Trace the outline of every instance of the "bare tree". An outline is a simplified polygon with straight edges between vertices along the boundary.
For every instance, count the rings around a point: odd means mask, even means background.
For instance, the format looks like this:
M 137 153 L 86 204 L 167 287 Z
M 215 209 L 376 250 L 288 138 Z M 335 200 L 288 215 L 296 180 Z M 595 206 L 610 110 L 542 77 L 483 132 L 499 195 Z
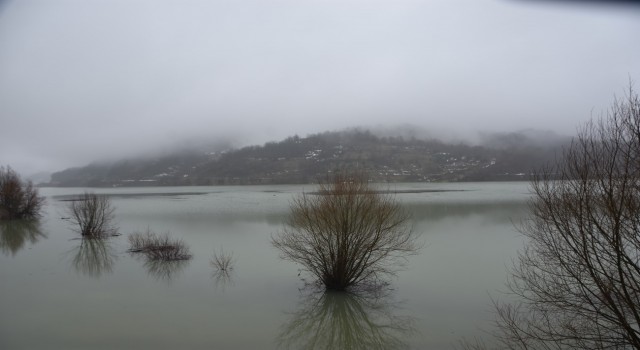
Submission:
M 272 239 L 272 244 L 281 251 L 281 257 L 299 263 L 328 289 L 341 290 L 367 282 L 375 284 L 385 277 L 396 272 L 409 255 L 416 253 L 418 248 L 415 242 L 416 238 L 408 224 L 409 216 L 392 196 L 376 191 L 369 183 L 367 177 L 361 174 L 338 174 L 327 182 L 320 184 L 318 193 L 302 194 L 291 203 L 291 212 L 288 224 L 278 236 Z
M 640 349 L 640 100 L 631 88 L 625 99 L 616 99 L 606 117 L 586 124 L 556 166 L 540 172 L 532 182 L 534 198 L 531 204 L 531 218 L 523 224 L 522 231 L 528 240 L 526 247 L 518 256 L 508 287 L 521 302 L 514 304 L 496 303 L 498 318 L 496 335 L 501 347 L 511 349 Z M 482 348 L 477 343 L 466 348 Z
M 134 233 L 129 236 L 130 252 L 135 253 L 142 252 L 148 260 L 169 261 L 184 260 L 188 260 L 192 258 L 189 247 L 180 239 L 175 239 L 171 237 L 169 231 L 162 235 L 159 235 L 149 229 L 148 229 L 143 233 Z
M 33 219 L 39 217 L 41 209 L 44 203 L 44 197 L 39 196 L 37 190 L 33 185 L 31 181 L 23 181 L 17 173 L 10 167 L 0 167 L 0 219 Z
M 220 271 L 229 271 L 233 269 L 235 261 L 234 260 L 233 253 L 226 252 L 221 248 L 219 252 L 214 252 L 214 253 L 210 260 L 210 265 L 216 269 Z
M 103 195 L 98 195 L 94 193 L 85 192 L 82 196 L 70 202 L 68 207 L 68 211 L 71 217 L 71 221 L 78 226 L 78 230 L 83 237 L 88 237 L 99 238 L 116 234 L 116 229 L 113 225 L 114 214 L 114 210 L 108 197 Z

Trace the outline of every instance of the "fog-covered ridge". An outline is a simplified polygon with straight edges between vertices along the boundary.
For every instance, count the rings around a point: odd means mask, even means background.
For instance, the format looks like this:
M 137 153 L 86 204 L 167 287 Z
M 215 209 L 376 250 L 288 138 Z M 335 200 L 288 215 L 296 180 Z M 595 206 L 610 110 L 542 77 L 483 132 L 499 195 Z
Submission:
M 304 137 L 294 135 L 280 141 L 228 150 L 187 150 L 155 157 L 130 158 L 108 163 L 95 163 L 79 168 L 72 168 L 52 174 L 51 186 L 130 186 L 153 185 L 202 185 L 311 183 L 323 178 L 330 171 L 356 168 L 367 171 L 374 180 L 387 182 L 463 181 L 510 180 L 528 180 L 530 173 L 551 161 L 561 152 L 562 146 L 568 142 L 569 138 L 546 132 L 528 130 L 514 133 L 486 133 L 469 143 L 444 141 L 402 136 L 384 136 L 380 133 L 362 129 L 349 129 L 308 135 Z

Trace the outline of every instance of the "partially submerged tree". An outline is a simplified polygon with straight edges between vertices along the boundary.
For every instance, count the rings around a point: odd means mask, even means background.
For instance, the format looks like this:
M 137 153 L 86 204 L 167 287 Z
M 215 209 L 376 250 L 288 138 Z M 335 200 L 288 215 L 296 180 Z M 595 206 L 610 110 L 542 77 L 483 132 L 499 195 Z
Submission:
M 235 264 L 235 260 L 232 252 L 226 252 L 221 248 L 219 252 L 214 252 L 210 260 L 210 265 L 215 269 L 212 273 L 212 277 L 217 288 L 219 287 L 224 290 L 227 284 L 231 284 L 233 279 L 232 274 Z
M 0 167 L 0 220 L 5 219 L 33 219 L 39 217 L 41 209 L 44 203 L 44 197 L 39 196 L 37 190 L 33 185 L 31 181 L 23 181 L 17 173 L 10 167 Z
M 113 225 L 114 213 L 115 208 L 112 207 L 110 200 L 107 196 L 86 192 L 78 198 L 71 201 L 68 207 L 68 211 L 71 217 L 71 221 L 78 226 L 78 230 L 83 237 L 89 237 L 98 238 L 110 236 L 116 234 L 116 229 Z
M 129 236 L 130 247 L 129 251 L 133 253 L 143 253 L 148 260 L 161 261 L 167 261 L 188 260 L 192 258 L 189 247 L 180 239 L 173 239 L 168 232 L 162 235 L 159 235 L 148 229 L 143 233 L 134 233 Z
M 496 304 L 498 315 L 496 336 L 502 348 L 513 349 L 640 349 L 640 100 L 631 88 L 625 99 L 615 101 L 607 117 L 586 124 L 557 165 L 538 174 L 532 182 L 534 198 L 531 204 L 531 219 L 523 225 L 522 231 L 528 240 L 526 247 L 518 256 L 509 285 L 510 291 L 521 301 L 516 304 Z M 481 345 L 468 345 L 467 348 L 481 348 Z
M 220 271 L 225 271 L 227 272 L 233 269 L 234 261 L 233 254 L 229 252 L 226 252 L 221 248 L 219 252 L 214 252 L 214 253 L 210 260 L 210 265 L 216 269 Z
M 311 275 L 319 280 L 328 290 L 344 290 L 352 286 L 367 283 L 376 284 L 389 275 L 397 271 L 408 255 L 414 254 L 418 249 L 416 238 L 409 224 L 409 216 L 392 196 L 377 191 L 370 185 L 366 176 L 362 174 L 337 174 L 329 182 L 320 184 L 319 191 L 313 194 L 302 194 L 291 203 L 291 212 L 288 224 L 281 233 L 272 239 L 272 244 L 279 249 L 283 258 L 301 264 Z
M 192 257 L 189 247 L 180 239 L 175 239 L 171 237 L 169 232 L 160 235 L 147 228 L 146 232 L 138 232 L 131 234 L 128 238 L 130 246 L 129 253 L 141 253 L 144 258 L 144 266 L 149 274 L 157 279 L 165 280 L 170 282 L 184 270 Z

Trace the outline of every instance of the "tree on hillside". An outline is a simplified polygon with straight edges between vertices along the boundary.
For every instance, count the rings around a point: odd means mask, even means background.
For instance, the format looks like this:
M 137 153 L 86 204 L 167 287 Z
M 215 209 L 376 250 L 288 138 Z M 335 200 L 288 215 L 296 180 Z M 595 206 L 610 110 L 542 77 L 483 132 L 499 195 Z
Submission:
M 39 196 L 38 191 L 33 185 L 31 181 L 23 181 L 17 173 L 10 167 L 0 167 L 0 220 L 5 219 L 11 220 L 14 219 L 33 219 L 39 217 L 41 209 L 44 203 L 44 197 Z
M 283 258 L 299 263 L 329 290 L 345 290 L 349 287 L 366 283 L 378 284 L 384 277 L 394 273 L 407 256 L 416 253 L 418 248 L 415 242 L 416 237 L 409 226 L 409 216 L 391 196 L 378 192 L 370 185 L 367 176 L 360 174 L 338 174 L 326 183 L 320 184 L 318 192 L 311 194 L 303 194 L 292 202 L 289 224 L 278 236 L 272 239 L 273 245 L 280 250 Z
M 532 182 L 534 198 L 531 204 L 531 218 L 523 224 L 522 231 L 528 240 L 526 247 L 518 256 L 508 287 L 521 302 L 514 304 L 496 303 L 498 318 L 496 335 L 502 348 L 511 349 L 640 349 L 640 100 L 631 88 L 625 99 L 616 99 L 606 117 L 586 124 L 556 166 L 540 172 Z M 466 348 L 480 348 L 483 346 L 467 344 Z

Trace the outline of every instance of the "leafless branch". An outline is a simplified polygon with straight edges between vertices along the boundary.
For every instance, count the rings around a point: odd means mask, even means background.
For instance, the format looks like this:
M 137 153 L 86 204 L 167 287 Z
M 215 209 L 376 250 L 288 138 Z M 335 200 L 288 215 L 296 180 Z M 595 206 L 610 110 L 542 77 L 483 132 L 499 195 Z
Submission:
M 509 289 L 521 302 L 517 304 L 496 303 L 497 315 L 497 339 L 501 348 L 510 349 L 640 349 L 640 100 L 631 88 L 625 99 L 616 99 L 606 117 L 587 123 L 557 164 L 537 173 L 531 185 L 534 198 L 530 203 L 531 217 L 521 226 L 521 231 L 528 239 L 527 247 L 518 256 L 508 285 Z
M 291 212 L 288 224 L 278 236 L 272 239 L 272 244 L 279 249 L 283 258 L 299 263 L 312 275 L 323 283 L 327 289 L 344 290 L 352 286 L 364 283 L 377 283 L 395 272 L 405 263 L 407 256 L 414 254 L 420 249 L 416 243 L 416 237 L 409 225 L 409 216 L 392 196 L 375 191 L 369 183 L 367 177 L 361 174 L 337 174 L 328 182 L 320 184 L 318 194 L 304 194 L 294 200 L 291 205 Z
M 86 192 L 78 198 L 69 203 L 68 210 L 72 222 L 77 226 L 78 230 L 83 237 L 92 237 L 97 238 L 110 236 L 115 234 L 117 230 L 112 224 L 114 217 L 114 210 L 108 197 L 103 195 L 98 195 L 94 193 Z

